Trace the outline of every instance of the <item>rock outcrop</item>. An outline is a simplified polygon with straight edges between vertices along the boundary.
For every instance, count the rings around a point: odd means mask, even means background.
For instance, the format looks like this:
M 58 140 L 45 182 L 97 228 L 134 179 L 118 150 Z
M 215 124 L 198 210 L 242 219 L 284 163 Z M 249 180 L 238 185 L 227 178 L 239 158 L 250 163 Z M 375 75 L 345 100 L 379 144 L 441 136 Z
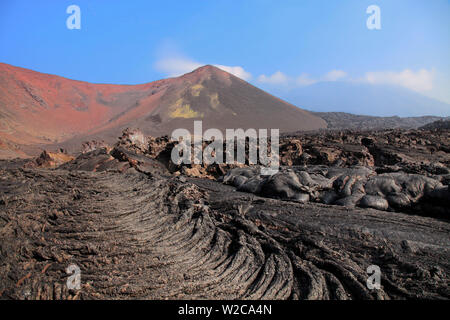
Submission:
M 24 167 L 35 168 L 55 168 L 60 166 L 67 162 L 72 161 L 75 157 L 67 154 L 63 149 L 58 152 L 51 152 L 44 150 L 40 155 L 40 156 L 31 161 L 27 162 Z

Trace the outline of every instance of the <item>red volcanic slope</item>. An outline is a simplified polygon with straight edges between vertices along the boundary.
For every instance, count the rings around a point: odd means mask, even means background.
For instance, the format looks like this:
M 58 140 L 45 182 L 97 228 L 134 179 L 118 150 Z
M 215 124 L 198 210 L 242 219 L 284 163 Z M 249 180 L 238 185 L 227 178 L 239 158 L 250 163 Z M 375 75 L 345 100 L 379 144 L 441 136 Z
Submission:
M 229 128 L 278 128 L 283 131 L 312 130 L 327 127 L 322 119 L 272 96 L 236 77 L 226 72 L 211 66 L 205 66 L 180 77 L 162 80 L 139 85 L 94 84 L 41 73 L 0 63 L 0 158 L 25 155 L 21 150 L 24 146 L 49 145 L 61 144 L 69 141 L 73 144 L 77 144 L 88 138 L 115 138 L 124 127 L 138 127 L 148 134 L 169 134 L 174 128 L 185 127 L 192 127 L 193 120 L 203 120 L 204 127 Z
M 141 97 L 153 88 L 158 88 L 164 80 L 146 84 L 132 86 L 124 85 L 94 84 L 66 79 L 62 77 L 41 73 L 0 63 L 0 137 L 15 143 L 24 144 L 58 142 L 63 141 L 75 135 L 85 133 L 101 125 L 130 107 L 130 101 L 121 101 L 121 96 Z M 137 99 L 128 99 L 135 103 Z

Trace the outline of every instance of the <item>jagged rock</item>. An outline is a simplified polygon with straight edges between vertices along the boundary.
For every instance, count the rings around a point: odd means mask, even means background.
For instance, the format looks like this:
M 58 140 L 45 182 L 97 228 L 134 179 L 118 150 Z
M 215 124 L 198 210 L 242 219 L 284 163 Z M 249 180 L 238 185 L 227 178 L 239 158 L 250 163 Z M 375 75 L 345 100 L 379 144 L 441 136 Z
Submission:
M 302 147 L 303 151 L 301 158 L 301 164 L 310 165 L 316 165 L 321 164 L 329 166 L 333 165 L 341 167 L 357 165 L 382 168 L 388 172 L 392 168 L 396 167 L 407 173 L 428 174 L 444 174 L 450 164 L 450 147 L 450 132 L 447 128 L 429 131 L 413 130 L 350 131 L 350 130 L 291 135 L 282 141 L 293 139 L 298 140 Z
M 313 164 L 319 164 L 330 165 L 334 163 L 339 159 L 341 158 L 341 154 L 342 154 L 341 150 L 334 148 L 318 146 L 313 146 L 310 150 L 310 155 L 312 156 L 313 160 L 312 159 Z
M 89 152 L 83 153 L 73 160 L 59 167 L 59 169 L 67 170 L 71 171 L 75 170 L 99 172 L 104 171 L 111 170 L 115 170 L 121 172 L 130 168 L 129 164 L 121 162 L 110 155 L 106 148 L 100 148 Z
M 283 165 L 290 166 L 294 165 L 298 165 L 302 163 L 301 157 L 303 152 L 302 146 L 300 141 L 296 139 L 292 139 L 285 141 L 281 141 L 279 150 L 280 154 L 280 164 Z
M 60 150 L 60 152 L 51 152 L 44 150 L 40 155 L 40 156 L 33 160 L 25 164 L 24 166 L 30 168 L 36 167 L 45 168 L 55 168 L 61 165 L 74 159 L 73 156 L 67 154 L 64 150 Z
M 133 129 L 127 128 L 122 132 L 122 136 L 119 137 L 119 140 L 116 145 L 118 147 L 125 148 L 135 152 L 136 153 L 147 153 L 148 149 L 149 138 L 142 133 L 139 129 Z
M 156 160 L 148 157 L 144 155 L 138 154 L 121 147 L 114 147 L 110 153 L 113 157 L 121 162 L 127 162 L 132 167 L 138 171 L 148 174 L 167 174 L 168 172 L 166 168 L 162 164 Z
M 91 141 L 87 141 L 82 144 L 81 149 L 81 153 L 87 153 L 96 150 L 101 149 L 110 150 L 111 148 L 106 142 L 102 141 L 93 140 Z

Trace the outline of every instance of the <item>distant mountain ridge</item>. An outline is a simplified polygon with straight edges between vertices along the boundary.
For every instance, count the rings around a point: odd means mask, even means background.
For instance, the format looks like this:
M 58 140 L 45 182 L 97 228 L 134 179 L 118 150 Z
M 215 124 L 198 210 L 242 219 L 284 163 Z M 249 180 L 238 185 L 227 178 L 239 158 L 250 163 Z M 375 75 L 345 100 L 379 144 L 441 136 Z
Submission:
M 420 129 L 425 130 L 445 129 L 448 130 L 450 129 L 450 128 L 450 116 L 449 118 L 441 119 L 425 125 L 420 127 Z
M 433 116 L 409 117 L 399 117 L 395 116 L 391 117 L 379 117 L 353 114 L 341 112 L 311 112 L 326 121 L 329 129 L 353 129 L 362 130 L 385 129 L 416 129 L 423 126 L 445 118 Z
M 433 116 L 446 117 L 450 116 L 450 104 L 434 99 L 414 91 L 399 86 L 383 85 L 377 85 L 357 82 L 343 81 L 337 81 L 333 82 L 321 82 L 307 86 L 290 89 L 274 88 L 269 91 L 273 93 L 287 101 L 302 108 L 319 112 L 344 112 L 357 115 L 362 114 L 373 116 L 388 117 L 392 116 L 407 117 Z

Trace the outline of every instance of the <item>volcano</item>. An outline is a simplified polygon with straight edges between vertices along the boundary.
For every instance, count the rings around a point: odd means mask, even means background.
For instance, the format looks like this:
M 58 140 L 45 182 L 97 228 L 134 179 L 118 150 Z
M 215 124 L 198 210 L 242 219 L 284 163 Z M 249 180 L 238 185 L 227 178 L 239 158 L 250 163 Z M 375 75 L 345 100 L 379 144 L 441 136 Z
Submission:
M 194 120 L 202 120 L 204 131 L 208 128 L 217 128 L 221 130 L 228 128 L 265 128 L 269 129 L 278 128 L 281 132 L 326 129 L 326 122 L 317 116 L 279 99 L 222 70 L 210 65 L 204 66 L 182 76 L 136 85 L 94 84 L 41 73 L 0 63 L 0 158 L 23 157 L 33 155 L 45 146 L 63 146 L 74 152 L 84 140 L 99 139 L 114 141 L 123 129 L 129 127 L 138 128 L 146 134 L 156 136 L 170 134 L 175 128 L 184 128 L 192 130 Z

